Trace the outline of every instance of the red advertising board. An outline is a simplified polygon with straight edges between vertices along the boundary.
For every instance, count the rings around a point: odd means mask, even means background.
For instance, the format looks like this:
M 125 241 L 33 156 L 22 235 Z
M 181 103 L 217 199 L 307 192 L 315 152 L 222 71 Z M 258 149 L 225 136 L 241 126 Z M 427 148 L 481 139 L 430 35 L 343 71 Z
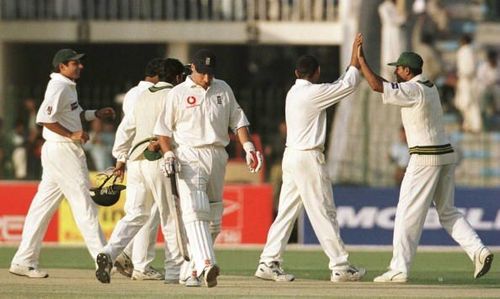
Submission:
M 0 242 L 19 242 L 21 239 L 22 230 L 25 218 L 32 200 L 37 190 L 38 182 L 26 182 L 4 181 L 0 181 Z M 57 210 L 50 222 L 44 241 L 49 241 L 53 242 L 58 240 L 58 223 Z
M 226 185 L 224 191 L 224 213 L 222 223 L 222 231 L 217 240 L 220 244 L 261 244 L 265 243 L 268 230 L 272 222 L 272 186 L 264 184 L 243 184 L 239 185 Z M 0 181 L 0 243 L 7 242 L 19 242 L 20 240 L 25 217 L 38 186 L 38 182 L 28 182 Z M 63 203 L 50 222 L 44 241 L 68 243 L 82 243 L 81 237 L 69 211 L 64 212 L 67 205 Z M 107 214 L 105 208 L 100 208 L 99 218 L 104 229 L 115 227 L 110 221 L 117 223 L 119 219 L 115 217 L 107 221 L 103 220 Z M 67 240 L 63 237 L 72 231 L 73 237 Z M 62 208 L 64 213 L 59 215 Z M 160 236 L 159 241 L 163 241 Z

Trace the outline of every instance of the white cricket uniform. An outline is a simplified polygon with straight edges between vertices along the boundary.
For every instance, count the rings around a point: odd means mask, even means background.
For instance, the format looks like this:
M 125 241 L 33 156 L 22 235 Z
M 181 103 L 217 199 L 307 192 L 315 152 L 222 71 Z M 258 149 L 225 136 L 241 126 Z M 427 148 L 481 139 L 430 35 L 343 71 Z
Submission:
M 125 210 L 126 214 L 117 224 L 108 243 L 103 251 L 109 253 L 113 260 L 120 254 L 151 217 L 152 205 L 157 204 L 163 234 L 165 239 L 165 255 L 168 266 L 176 268 L 176 273 L 166 273 L 166 278 L 178 279 L 180 267 L 183 260 L 175 240 L 175 224 L 170 216 L 171 206 L 171 191 L 169 181 L 161 174 L 160 167 L 163 160 L 150 161 L 145 159 L 143 153 L 149 143 L 145 143 L 132 152 L 128 158 L 127 164 L 128 168 Z M 153 129 L 159 114 L 173 85 L 169 83 L 159 82 L 142 93 L 130 112 L 126 114 L 119 127 L 116 140 L 113 149 L 113 155 L 118 158 L 126 156 L 132 146 L 148 138 L 153 137 Z M 148 244 L 142 244 L 145 248 L 151 242 L 149 233 L 145 232 L 144 242 L 148 242 Z M 144 271 L 146 265 L 134 265 L 134 269 Z M 167 231 L 167 226 L 174 227 L 173 231 Z
M 160 224 L 159 212 L 156 203 L 153 203 L 150 214 L 151 216 L 143 227 L 139 231 L 134 238 L 133 241 L 128 244 L 124 251 L 132 260 L 135 269 L 144 272 L 147 267 L 152 263 L 155 257 L 155 247 L 159 224 Z M 123 102 L 122 109 L 125 115 L 129 114 L 133 112 L 133 108 L 143 92 L 155 84 L 151 82 L 145 81 L 140 81 L 137 85 L 131 88 L 126 94 Z M 167 229 L 169 232 L 169 236 L 175 235 L 175 226 L 167 224 Z M 164 240 L 168 243 L 168 247 L 172 249 L 176 248 L 177 244 L 174 239 L 174 243 L 167 242 L 170 240 Z M 178 269 L 169 269 L 165 269 L 167 273 L 173 273 L 178 272 Z M 125 131 L 121 127 L 123 123 L 120 123 L 117 133 Z M 166 264 L 170 265 L 171 261 L 166 260 Z M 170 216 L 167 221 L 174 221 Z M 123 138 L 127 139 L 127 135 L 119 138 Z M 142 188 L 146 193 L 146 187 Z M 138 184 L 142 184 L 142 182 L 135 182 Z
M 326 109 L 352 93 L 360 81 L 359 70 L 351 65 L 343 76 L 333 83 L 315 84 L 298 78 L 287 94 L 285 112 L 287 127 L 287 134 L 286 147 L 282 161 L 283 179 L 279 200 L 278 213 L 268 233 L 266 244 L 260 258 L 260 262 L 270 263 L 276 261 L 282 263 L 282 255 L 288 242 L 295 221 L 304 207 L 322 247 L 329 259 L 329 268 L 333 269 L 348 265 L 348 254 L 340 237 L 331 183 L 329 179 L 323 152 L 326 133 Z
M 458 78 L 454 102 L 457 109 L 461 112 L 463 119 L 463 129 L 478 132 L 482 130 L 482 122 L 480 108 L 480 98 L 475 94 L 474 87 L 476 72 L 476 63 L 474 51 L 471 45 L 462 45 L 457 52 L 457 72 Z
M 105 244 L 105 239 L 99 224 L 96 205 L 91 199 L 89 190 L 90 184 L 85 154 L 81 144 L 54 132 L 44 127 L 42 132 L 45 142 L 42 148 L 41 160 L 43 168 L 42 179 L 38 187 L 38 191 L 33 199 L 24 223 L 21 243 L 11 263 L 36 268 L 43 239 L 50 220 L 64 197 L 66 197 L 71 208 L 76 223 L 91 255 L 94 260 Z M 37 114 L 36 123 L 58 123 L 72 132 L 81 131 L 82 127 L 80 113 L 84 110 L 79 106 L 75 82 L 58 73 L 52 73 L 45 94 L 44 99 Z
M 168 99 L 155 127 L 154 134 L 173 138 L 178 146 L 175 150 L 176 155 L 181 165 L 181 171 L 179 175 L 179 190 L 183 219 L 188 237 L 190 249 L 198 276 L 202 274 L 204 268 L 208 263 L 216 264 L 212 243 L 220 231 L 220 227 L 223 209 L 222 199 L 225 170 L 228 157 L 225 147 L 229 142 L 228 127 L 235 132 L 242 127 L 249 126 L 249 122 L 236 100 L 230 87 L 222 80 L 214 79 L 207 90 L 194 83 L 188 76 L 185 81 L 173 88 L 169 94 Z
M 410 153 L 410 160 L 403 179 L 396 213 L 393 244 L 394 250 L 389 269 L 409 274 L 411 263 L 418 245 L 426 215 L 430 206 L 434 204 L 439 216 L 440 223 L 451 236 L 466 252 L 472 260 L 475 251 L 483 247 L 481 240 L 463 216 L 454 206 L 454 173 L 456 162 L 456 155 L 445 133 L 443 122 L 443 113 L 437 88 L 422 75 L 417 75 L 408 82 L 400 83 L 383 82 L 383 103 L 401 107 L 402 122 L 405 130 Z

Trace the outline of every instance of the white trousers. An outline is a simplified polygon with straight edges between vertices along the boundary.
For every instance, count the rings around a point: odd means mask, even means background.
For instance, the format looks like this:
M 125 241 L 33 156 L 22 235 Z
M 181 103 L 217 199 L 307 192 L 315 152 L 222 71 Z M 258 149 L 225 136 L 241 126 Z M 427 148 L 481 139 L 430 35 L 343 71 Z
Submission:
M 160 221 L 159 209 L 156 203 L 153 203 L 149 218 L 133 239 L 127 246 L 124 251 L 127 255 L 131 257 L 135 270 L 143 272 L 148 268 L 155 258 L 155 247 Z M 165 277 L 169 279 L 179 278 L 180 266 L 178 262 L 176 253 L 179 249 L 175 235 L 176 231 L 175 222 L 173 217 L 167 217 L 167 223 L 166 227 L 167 231 L 167 239 L 165 239 L 170 257 L 165 256 Z
M 329 267 L 332 271 L 337 267 L 348 265 L 348 254 L 340 237 L 338 224 L 336 218 L 336 208 L 334 204 L 331 183 L 328 177 L 323 153 L 314 150 L 300 151 L 286 148 L 283 159 L 283 181 L 280 196 L 277 216 L 268 233 L 266 244 L 260 258 L 260 262 L 269 263 L 275 261 L 282 262 L 282 255 L 288 242 L 294 223 L 302 209 L 304 208 L 311 222 L 312 226 L 325 253 L 329 259 Z
M 393 257 L 390 264 L 390 269 L 403 272 L 408 274 L 419 242 L 427 213 L 432 203 L 435 205 L 441 225 L 450 235 L 465 251 L 473 261 L 474 252 L 483 247 L 481 240 L 463 216 L 454 205 L 454 191 L 455 185 L 454 178 L 455 164 L 432 166 L 416 165 L 411 157 L 401 187 L 399 200 L 396 213 L 393 244 Z
M 456 108 L 461 112 L 463 119 L 463 129 L 468 130 L 474 132 L 480 132 L 482 129 L 482 121 L 480 105 L 481 105 L 481 98 L 475 93 L 473 80 L 465 78 L 459 78 L 457 85 L 455 98 L 454 100 Z
M 24 223 L 21 243 L 11 263 L 31 267 L 37 267 L 41 246 L 50 220 L 62 201 L 63 197 L 66 197 L 70 206 L 76 223 L 91 255 L 94 260 L 105 244 L 105 239 L 99 224 L 96 205 L 91 199 L 89 190 L 90 184 L 85 154 L 80 144 L 72 143 L 60 143 L 46 141 L 43 146 L 41 158 L 43 169 L 42 179 L 38 187 L 38 191 L 33 199 Z
M 222 198 L 226 164 L 228 157 L 227 153 L 223 147 L 208 146 L 200 148 L 180 147 L 177 150 L 177 156 L 182 166 L 178 184 L 179 190 L 182 213 L 188 239 L 190 254 L 194 263 L 194 268 L 200 276 L 207 264 L 216 264 L 216 260 L 213 245 L 211 231 L 215 231 L 220 230 L 220 220 L 222 213 L 217 215 L 218 219 L 214 219 L 210 208 L 212 203 L 221 202 Z M 211 227 L 212 223 L 218 223 L 218 227 Z
M 162 159 L 155 161 L 142 160 L 129 162 L 128 166 L 127 187 L 127 198 L 124 209 L 126 214 L 117 224 L 108 242 L 103 251 L 110 254 L 113 260 L 119 255 L 147 222 L 150 219 L 153 203 L 157 204 L 163 236 L 166 240 L 170 239 L 167 227 L 169 223 L 170 213 L 172 209 L 171 188 L 169 183 L 165 177 L 160 173 L 160 165 Z M 182 263 L 183 259 L 177 247 L 173 248 L 168 247 L 168 242 L 165 242 L 165 259 L 173 261 L 180 267 Z M 147 236 L 146 239 L 149 245 L 150 239 L 150 235 L 145 231 Z

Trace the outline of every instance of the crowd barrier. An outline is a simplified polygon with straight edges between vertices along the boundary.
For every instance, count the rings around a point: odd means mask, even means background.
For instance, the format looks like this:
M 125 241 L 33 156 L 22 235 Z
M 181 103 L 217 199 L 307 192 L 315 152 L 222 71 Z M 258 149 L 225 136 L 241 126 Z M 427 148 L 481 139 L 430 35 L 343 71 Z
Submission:
M 334 195 L 340 232 L 344 243 L 351 245 L 392 245 L 395 212 L 399 194 L 399 190 L 395 188 L 343 187 L 334 187 Z M 457 188 L 455 195 L 455 205 L 464 215 L 467 220 L 476 231 L 486 245 L 495 246 L 500 246 L 500 188 Z M 441 226 L 435 209 L 431 208 L 427 215 L 421 239 L 419 244 L 434 246 L 446 246 L 457 245 Z M 319 243 L 307 216 L 304 212 L 299 219 L 299 242 L 305 244 L 319 244 Z
M 223 244 L 263 244 L 272 221 L 272 186 L 265 184 L 227 184 L 224 189 L 224 210 L 222 230 L 217 242 Z M 21 239 L 23 224 L 32 199 L 37 190 L 38 182 L 28 182 L 0 181 L 0 243 L 18 243 Z M 53 216 L 44 239 L 47 242 L 56 242 L 60 244 L 83 244 L 83 239 L 74 221 L 68 202 L 64 199 L 59 208 Z M 106 237 L 109 238 L 116 224 L 124 214 L 123 209 L 126 193 L 122 192 L 120 200 L 112 207 L 99 207 L 99 221 Z M 162 241 L 160 232 L 157 240 Z M 91 174 L 91 181 L 96 178 Z

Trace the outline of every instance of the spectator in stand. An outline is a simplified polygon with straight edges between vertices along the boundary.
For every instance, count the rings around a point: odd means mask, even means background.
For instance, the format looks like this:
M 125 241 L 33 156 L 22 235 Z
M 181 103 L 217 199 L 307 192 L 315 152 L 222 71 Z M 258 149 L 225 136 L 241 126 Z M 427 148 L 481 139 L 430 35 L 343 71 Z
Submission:
M 396 185 L 400 186 L 402 182 L 405 172 L 409 162 L 410 156 L 409 154 L 405 131 L 402 125 L 399 131 L 399 135 L 398 140 L 394 142 L 391 146 L 390 152 L 389 154 L 389 158 L 391 162 L 396 164 L 396 168 L 395 170 L 394 177 Z
M 25 128 L 24 124 L 22 120 L 17 120 L 11 138 L 11 142 L 13 146 L 11 157 L 14 173 L 15 179 L 25 179 L 27 175 L 27 154 L 26 147 Z
M 498 68 L 497 51 L 490 50 L 487 54 L 487 60 L 480 64 L 477 73 L 477 80 L 476 84 L 477 92 L 481 101 L 481 110 L 483 118 L 483 124 L 486 130 L 491 129 L 492 118 L 496 115 L 500 113 L 500 69 Z
M 389 80 L 393 79 L 393 72 L 392 68 L 388 67 L 387 63 L 394 61 L 399 57 L 400 53 L 405 51 L 406 47 L 405 41 L 406 39 L 402 28 L 406 21 L 406 16 L 398 11 L 394 0 L 386 0 L 378 6 L 378 11 L 382 25 L 381 52 L 381 76 L 386 79 Z
M 109 124 L 105 124 L 105 122 L 100 119 L 96 119 L 91 122 L 91 130 L 89 133 L 89 142 L 85 144 L 85 148 L 89 153 L 92 159 L 95 170 L 101 172 L 105 170 L 105 169 L 114 165 L 111 153 L 114 141 L 114 137 L 113 128 L 109 129 Z
M 426 63 L 423 66 L 423 74 L 425 74 L 427 78 L 433 82 L 441 75 L 444 68 L 444 64 L 439 53 L 434 46 L 434 36 L 428 33 L 423 33 L 420 42 L 414 43 L 414 48 L 415 52 L 419 54 Z
M 474 82 L 476 75 L 476 64 L 474 52 L 472 45 L 472 38 L 468 35 L 463 35 L 460 39 L 460 46 L 457 52 L 457 74 L 458 78 L 454 102 L 456 107 L 460 112 L 463 118 L 462 129 L 465 132 L 476 133 L 481 132 L 482 128 L 480 109 L 479 97 L 474 96 Z

